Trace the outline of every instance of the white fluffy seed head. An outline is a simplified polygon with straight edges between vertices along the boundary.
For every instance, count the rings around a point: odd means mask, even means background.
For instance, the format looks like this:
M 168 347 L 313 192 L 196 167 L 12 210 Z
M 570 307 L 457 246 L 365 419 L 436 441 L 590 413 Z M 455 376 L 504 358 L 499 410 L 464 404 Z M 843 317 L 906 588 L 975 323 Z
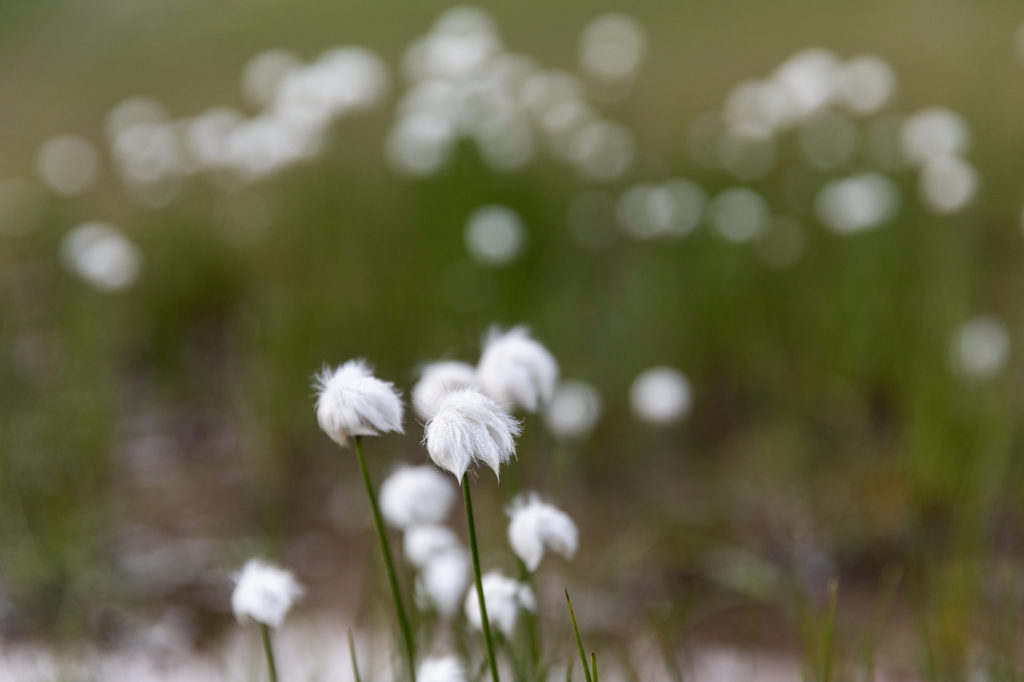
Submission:
M 552 398 L 559 373 L 557 362 L 547 349 L 531 337 L 525 327 L 519 326 L 504 332 L 494 328 L 485 339 L 483 351 L 477 367 L 477 381 L 483 392 L 493 399 L 511 409 L 518 406 L 530 412 L 535 412 Z
M 303 593 L 303 588 L 290 572 L 257 559 L 252 559 L 247 562 L 240 573 L 235 578 L 236 585 L 232 597 L 232 608 L 237 619 L 242 622 L 248 619 L 276 628 L 280 626 L 293 604 Z
M 536 603 L 533 593 L 529 586 L 507 577 L 496 571 L 483 575 L 481 581 L 490 625 L 496 628 L 507 637 L 511 637 L 514 632 L 520 609 L 535 611 Z M 465 597 L 465 613 L 470 624 L 478 630 L 482 628 L 482 620 L 479 605 L 478 596 L 475 591 L 470 591 Z
M 419 682 L 467 682 L 466 674 L 459 660 L 455 656 L 432 657 L 423 660 L 418 668 L 416 677 Z
M 406 560 L 411 564 L 419 568 L 426 566 L 432 558 L 453 550 L 461 550 L 461 544 L 455 533 L 447 527 L 438 525 L 421 525 L 408 528 L 405 532 L 403 539 L 403 549 Z
M 426 424 L 424 442 L 433 463 L 451 473 L 460 481 L 473 462 L 482 462 L 491 468 L 500 478 L 500 466 L 511 459 L 515 452 L 515 438 L 520 432 L 520 424 L 492 399 L 475 389 L 462 389 L 449 393 L 441 402 L 436 413 Z
M 455 498 L 454 491 L 449 480 L 433 467 L 427 464 L 418 466 L 406 466 L 398 468 L 383 483 L 380 490 L 380 509 L 385 520 L 394 527 L 403 529 L 416 525 L 441 523 L 447 518 Z
M 471 580 L 469 555 L 461 548 L 443 552 L 435 555 L 423 566 L 416 580 L 416 599 L 421 608 L 434 610 L 445 619 L 451 619 L 457 612 Z
M 412 404 L 418 416 L 425 420 L 429 419 L 435 414 L 442 399 L 452 390 L 476 387 L 476 371 L 474 367 L 466 363 L 454 361 L 443 361 L 430 364 L 424 367 L 419 380 L 412 391 Z
M 511 519 L 508 529 L 508 540 L 514 552 L 524 563 L 530 572 L 534 572 L 543 558 L 545 549 L 549 549 L 570 560 L 574 556 L 578 547 L 578 532 L 576 524 L 568 514 L 550 504 L 545 503 L 535 493 L 516 499 L 507 511 Z
M 353 359 L 332 370 L 327 365 L 316 375 L 314 385 L 318 392 L 316 404 L 317 419 L 322 430 L 338 444 L 345 447 L 353 436 L 372 436 L 387 432 L 403 433 L 402 419 L 403 409 L 400 395 L 391 383 L 375 378 L 365 360 Z

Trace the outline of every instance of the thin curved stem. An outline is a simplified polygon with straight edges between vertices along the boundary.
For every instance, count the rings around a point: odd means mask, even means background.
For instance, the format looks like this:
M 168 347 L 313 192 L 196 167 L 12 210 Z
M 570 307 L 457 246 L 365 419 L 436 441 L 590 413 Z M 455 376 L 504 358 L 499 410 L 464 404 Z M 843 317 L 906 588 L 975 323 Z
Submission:
M 263 646 L 267 662 L 270 682 L 278 682 L 278 676 L 271 638 L 269 626 L 261 623 L 260 627 Z
M 468 475 L 464 474 L 461 482 L 467 519 L 468 535 L 471 551 L 475 583 L 481 618 L 481 626 L 484 637 L 487 657 L 492 679 L 492 682 L 500 682 L 486 607 L 482 584 L 478 547 L 476 538 L 471 496 L 469 486 Z

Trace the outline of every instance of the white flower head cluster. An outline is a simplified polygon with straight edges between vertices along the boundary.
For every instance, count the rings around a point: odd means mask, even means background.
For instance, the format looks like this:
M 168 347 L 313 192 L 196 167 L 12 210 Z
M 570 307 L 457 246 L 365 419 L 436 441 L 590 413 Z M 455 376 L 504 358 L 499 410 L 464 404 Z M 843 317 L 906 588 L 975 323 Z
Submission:
M 429 419 L 434 416 L 441 401 L 451 390 L 476 387 L 476 371 L 474 367 L 466 363 L 455 361 L 440 361 L 427 365 L 422 371 L 420 377 L 412 392 L 412 404 L 418 416 L 425 420 Z
M 466 682 L 466 673 L 458 659 L 454 656 L 445 656 L 425 659 L 418 668 L 416 677 L 419 682 Z
M 570 560 L 574 556 L 578 546 L 578 532 L 576 524 L 568 514 L 554 506 L 544 502 L 535 493 L 516 499 L 507 511 L 511 520 L 508 529 L 508 540 L 514 552 L 524 563 L 530 572 L 536 571 L 547 548 Z
M 247 561 L 240 574 L 235 577 L 236 584 L 232 597 L 232 609 L 237 619 L 241 622 L 250 619 L 262 624 L 275 628 L 279 627 L 295 601 L 302 596 L 304 590 L 290 572 L 257 559 Z
M 380 490 L 380 509 L 385 520 L 394 527 L 402 529 L 423 524 L 435 524 L 443 522 L 448 516 L 455 497 L 450 481 L 433 467 L 429 465 L 399 467 L 385 480 Z
M 448 394 L 440 404 L 436 414 L 426 424 L 424 442 L 431 458 L 436 465 L 450 472 L 460 481 L 473 462 L 482 462 L 491 468 L 500 478 L 500 466 L 510 460 L 515 452 L 515 438 L 520 432 L 520 424 L 494 401 L 475 389 L 462 389 Z
M 520 610 L 536 611 L 536 603 L 534 594 L 528 585 L 507 577 L 495 570 L 484 575 L 481 580 L 487 610 L 489 625 L 495 627 L 507 637 L 512 637 Z M 465 598 L 465 613 L 470 624 L 477 629 L 482 629 L 482 621 L 477 592 L 471 591 Z
M 530 412 L 535 412 L 552 398 L 559 375 L 558 365 L 551 353 L 542 345 L 531 337 L 525 327 L 517 326 L 505 332 L 495 329 L 490 332 L 485 340 L 483 351 L 477 367 L 477 381 L 483 392 L 496 401 L 510 409 L 518 406 Z
M 402 419 L 403 407 L 400 396 L 392 384 L 375 377 L 363 359 L 353 359 L 332 370 L 325 366 L 315 378 L 315 387 L 318 392 L 316 404 L 317 419 L 322 430 L 338 444 L 345 447 L 353 436 L 372 436 L 387 432 L 403 433 Z

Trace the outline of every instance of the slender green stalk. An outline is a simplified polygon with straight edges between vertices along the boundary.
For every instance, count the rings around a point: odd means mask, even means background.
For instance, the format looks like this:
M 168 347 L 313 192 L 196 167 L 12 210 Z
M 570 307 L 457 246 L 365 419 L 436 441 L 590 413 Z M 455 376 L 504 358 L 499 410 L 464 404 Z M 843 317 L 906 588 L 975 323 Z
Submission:
M 358 665 L 355 645 L 351 629 L 347 630 L 347 636 L 350 652 L 350 656 L 355 682 L 361 682 L 361 679 Z
M 366 463 L 361 442 L 361 437 L 355 437 L 355 448 L 362 476 L 370 504 L 376 530 L 379 538 L 386 571 L 404 644 L 410 679 L 415 682 L 415 654 L 414 643 L 407 615 L 401 595 L 394 564 L 388 542 L 384 525 Z
M 598 682 L 599 679 L 596 658 L 596 653 L 592 652 L 591 655 L 591 665 L 593 677 L 593 682 Z
M 263 646 L 267 662 L 270 682 L 278 682 L 278 676 L 271 638 L 269 626 L 261 623 L 260 626 Z
M 590 670 L 579 632 L 569 594 L 567 588 L 565 592 L 571 621 L 582 665 L 587 682 L 593 682 Z
M 530 670 L 532 679 L 537 680 L 539 677 L 539 673 L 541 653 L 540 649 L 539 626 L 537 615 L 534 611 L 524 609 L 525 612 L 524 617 L 530 656 Z M 532 575 L 529 571 L 524 562 L 519 560 L 520 572 L 520 582 L 532 586 Z
M 487 657 L 492 679 L 492 682 L 499 682 L 499 677 L 485 601 L 482 584 L 479 556 L 472 506 L 468 475 L 464 474 L 461 483 L 467 520 L 468 536 L 470 545 L 476 590 L 481 618 L 481 626 L 484 637 Z
M 828 586 L 828 597 L 826 619 L 824 630 L 822 682 L 829 682 L 831 675 L 837 606 L 837 599 L 838 585 L 835 579 L 829 581 Z
M 566 675 L 566 682 L 572 682 L 574 669 L 574 659 L 570 657 Z

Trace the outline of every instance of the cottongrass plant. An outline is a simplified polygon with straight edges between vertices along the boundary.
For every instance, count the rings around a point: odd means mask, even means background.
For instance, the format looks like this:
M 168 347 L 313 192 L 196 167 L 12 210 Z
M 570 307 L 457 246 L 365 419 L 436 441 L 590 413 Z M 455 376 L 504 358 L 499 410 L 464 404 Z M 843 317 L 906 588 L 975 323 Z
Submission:
M 389 432 L 403 433 L 402 419 L 404 410 L 400 395 L 391 383 L 376 378 L 364 360 L 355 358 L 332 370 L 327 366 L 316 376 L 315 385 L 317 390 L 316 411 L 319 426 L 330 438 L 344 448 L 354 441 L 354 446 L 380 544 L 397 618 L 402 635 L 410 678 L 415 682 L 415 647 L 409 620 L 401 594 L 381 512 L 366 463 L 361 441 L 363 436 L 373 436 Z
M 535 412 L 552 399 L 559 376 L 558 364 L 550 352 L 541 344 L 530 336 L 526 327 L 518 326 L 503 332 L 495 328 L 486 337 L 476 373 L 477 382 L 484 393 L 508 409 L 521 408 L 529 412 Z
M 243 623 L 249 620 L 255 621 L 260 627 L 263 646 L 271 682 L 278 682 L 278 675 L 271 635 L 271 628 L 278 629 L 294 603 L 305 591 L 290 572 L 257 559 L 252 559 L 246 563 L 242 570 L 235 578 L 236 584 L 231 600 L 233 612 L 238 620 Z

